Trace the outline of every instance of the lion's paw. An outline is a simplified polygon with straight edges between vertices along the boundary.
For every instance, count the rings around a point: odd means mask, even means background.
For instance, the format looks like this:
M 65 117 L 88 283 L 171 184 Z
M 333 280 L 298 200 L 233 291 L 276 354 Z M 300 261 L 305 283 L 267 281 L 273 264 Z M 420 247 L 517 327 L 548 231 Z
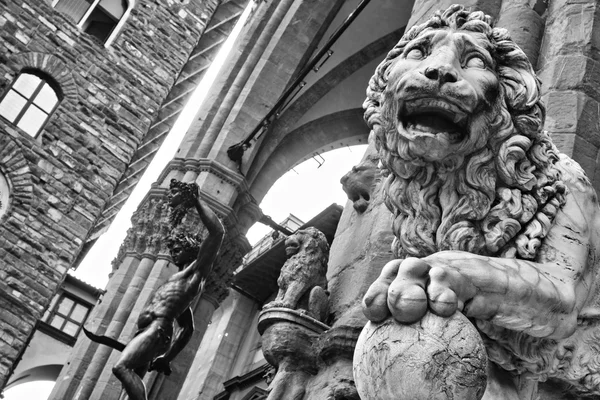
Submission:
M 458 310 L 463 310 L 465 299 L 472 297 L 472 292 L 463 275 L 457 270 L 440 265 L 427 259 L 409 258 L 403 260 L 394 260 L 388 263 L 382 270 L 381 274 L 368 290 L 363 300 L 363 310 L 366 317 L 373 322 L 381 322 L 391 314 L 400 323 L 412 323 L 421 319 L 429 309 L 435 314 L 444 317 L 450 316 Z

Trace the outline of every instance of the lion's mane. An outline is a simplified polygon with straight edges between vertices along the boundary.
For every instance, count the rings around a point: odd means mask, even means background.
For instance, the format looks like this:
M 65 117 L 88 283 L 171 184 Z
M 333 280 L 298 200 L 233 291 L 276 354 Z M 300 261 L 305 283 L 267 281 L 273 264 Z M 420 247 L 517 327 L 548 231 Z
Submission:
M 438 12 L 426 22 L 410 29 L 379 66 L 370 81 L 365 102 L 365 118 L 373 133 L 383 166 L 390 172 L 384 186 L 386 204 L 393 214 L 394 251 L 399 258 L 410 256 L 422 257 L 443 250 L 461 250 L 487 255 L 533 259 L 557 212 L 565 202 L 565 188 L 555 164 L 559 154 L 547 134 L 542 130 L 546 110 L 540 99 L 540 84 L 526 55 L 511 39 L 506 30 L 492 27 L 491 17 L 481 12 L 469 12 L 461 6 L 452 6 L 444 12 Z M 447 29 L 471 31 L 485 34 L 493 46 L 492 55 L 497 63 L 496 72 L 501 84 L 496 116 L 490 129 L 487 144 L 467 157 L 459 155 L 438 165 L 411 158 L 406 141 L 396 131 L 396 103 L 386 91 L 388 72 L 395 59 L 401 55 L 406 44 L 424 32 L 433 29 Z M 440 198 L 446 199 L 442 205 Z
M 545 108 L 540 98 L 540 84 L 526 55 L 511 39 L 506 30 L 492 27 L 492 18 L 481 12 L 469 12 L 461 6 L 452 6 L 445 11 L 437 13 L 426 22 L 410 29 L 377 68 L 369 83 L 365 103 L 365 119 L 372 131 L 387 176 L 384 186 L 385 201 L 393 216 L 393 231 L 396 237 L 393 247 L 396 257 L 424 257 L 442 250 L 461 250 L 483 255 L 535 260 L 543 238 L 547 235 L 557 213 L 566 201 L 566 190 L 558 167 L 559 153 L 543 128 Z M 497 102 L 492 109 L 495 113 L 488 128 L 477 127 L 481 131 L 487 130 L 487 143 L 468 154 L 455 155 L 438 163 L 430 163 L 411 154 L 406 141 L 397 131 L 397 102 L 392 92 L 386 90 L 390 68 L 410 41 L 425 32 L 433 29 L 450 29 L 484 33 L 491 44 L 500 88 Z M 478 321 L 478 326 L 487 336 L 486 342 L 491 359 L 506 369 L 550 376 L 556 375 L 557 356 L 560 346 L 555 340 L 539 339 Z

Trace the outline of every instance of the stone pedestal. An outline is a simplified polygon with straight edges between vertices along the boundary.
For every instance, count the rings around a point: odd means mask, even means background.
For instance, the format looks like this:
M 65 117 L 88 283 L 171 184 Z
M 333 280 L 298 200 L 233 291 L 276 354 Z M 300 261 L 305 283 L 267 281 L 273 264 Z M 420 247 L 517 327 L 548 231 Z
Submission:
M 262 336 L 262 346 L 265 357 L 269 363 L 278 369 L 274 379 L 270 384 L 268 400 L 293 399 L 303 399 L 307 388 L 306 383 L 311 376 L 317 373 L 317 353 L 316 344 L 320 335 L 327 330 L 328 326 L 300 311 L 279 307 L 275 307 L 262 312 L 259 317 L 258 328 Z

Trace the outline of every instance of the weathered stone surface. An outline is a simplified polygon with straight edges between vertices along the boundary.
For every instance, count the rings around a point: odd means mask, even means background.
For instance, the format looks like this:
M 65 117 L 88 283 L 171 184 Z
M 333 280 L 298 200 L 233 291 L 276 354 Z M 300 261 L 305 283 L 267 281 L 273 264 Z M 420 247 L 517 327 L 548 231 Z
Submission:
M 275 299 L 264 306 L 264 310 L 275 307 L 284 307 L 304 311 L 321 322 L 325 322 L 328 316 L 328 296 L 325 291 L 327 286 L 327 281 L 326 277 L 329 252 L 329 245 L 324 233 L 313 227 L 309 227 L 291 234 L 285 241 L 288 259 L 282 267 L 278 282 L 279 290 Z
M 315 344 L 319 336 L 330 327 L 299 311 L 281 307 L 275 307 L 263 311 L 259 317 L 258 329 L 262 336 L 262 349 L 265 357 L 269 363 L 277 368 L 277 372 L 269 387 L 270 392 L 268 398 L 272 400 L 287 399 L 303 399 L 306 393 L 308 380 L 317 370 L 317 353 Z
M 482 398 L 486 387 L 487 371 L 487 357 L 485 348 L 479 333 L 466 317 L 456 312 L 452 317 L 444 318 L 428 313 L 418 322 L 408 325 L 401 324 L 391 318 L 379 324 L 367 323 L 358 340 L 354 356 L 354 371 L 358 392 L 363 400 L 393 400 L 405 397 L 413 399 L 444 400 L 478 400 Z
M 589 347 L 597 333 L 596 318 L 600 295 L 596 282 L 600 256 L 594 243 L 600 228 L 597 196 L 579 164 L 558 152 L 543 129 L 544 115 L 540 86 L 524 53 L 514 44 L 504 30 L 494 29 L 490 16 L 453 6 L 421 25 L 400 41 L 378 68 L 368 87 L 364 114 L 376 137 L 382 162 L 389 174 L 385 183 L 386 204 L 393 214 L 394 248 L 397 259 L 389 262 L 364 296 L 364 315 L 377 324 L 389 318 L 408 325 L 427 320 L 429 312 L 449 319 L 459 311 L 474 320 L 484 339 L 490 361 L 496 365 L 489 372 L 490 388 L 484 399 L 538 399 L 538 382 L 553 378 L 569 387 L 572 394 L 594 396 L 600 395 L 599 368 L 587 361 L 599 352 Z M 578 116 L 565 123 L 565 133 L 572 129 L 573 119 L 582 119 L 582 126 L 594 126 L 578 115 L 597 113 L 593 101 L 578 93 L 570 99 L 573 108 L 563 107 Z M 594 167 L 598 148 L 578 131 L 572 146 L 578 157 Z M 376 398 L 375 388 L 391 382 L 391 378 L 373 384 L 379 375 L 357 375 L 357 386 Z M 414 398 L 430 398 L 428 393 L 417 393 L 418 385 L 394 394 Z M 369 371 L 371 359 L 355 359 L 355 371 Z M 381 371 L 397 367 L 396 360 L 383 359 Z M 373 348 L 385 347 L 386 339 L 376 339 Z M 437 40 L 421 41 L 435 29 Z M 426 332 L 434 337 L 445 334 L 438 329 Z M 406 361 L 402 372 L 406 374 L 413 364 Z M 473 54 L 466 48 L 480 48 Z
M 341 178 L 340 182 L 349 199 L 353 202 L 353 206 L 356 211 L 361 214 L 366 211 L 369 206 L 371 198 L 375 189 L 381 178 L 381 173 L 378 167 L 379 159 L 375 154 L 367 157 Z

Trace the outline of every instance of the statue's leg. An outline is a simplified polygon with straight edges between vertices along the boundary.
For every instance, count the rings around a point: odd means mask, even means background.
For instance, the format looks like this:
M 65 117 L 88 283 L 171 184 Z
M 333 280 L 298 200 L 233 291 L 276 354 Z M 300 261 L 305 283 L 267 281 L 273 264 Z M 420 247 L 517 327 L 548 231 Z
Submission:
M 147 400 L 145 386 L 138 372 L 142 371 L 146 371 L 149 365 L 155 357 L 162 354 L 167 350 L 169 343 L 165 340 L 164 333 L 164 329 L 159 329 L 159 325 L 155 320 L 147 329 L 136 336 L 131 340 L 122 353 L 120 358 L 113 367 L 113 373 L 121 382 L 130 400 Z

